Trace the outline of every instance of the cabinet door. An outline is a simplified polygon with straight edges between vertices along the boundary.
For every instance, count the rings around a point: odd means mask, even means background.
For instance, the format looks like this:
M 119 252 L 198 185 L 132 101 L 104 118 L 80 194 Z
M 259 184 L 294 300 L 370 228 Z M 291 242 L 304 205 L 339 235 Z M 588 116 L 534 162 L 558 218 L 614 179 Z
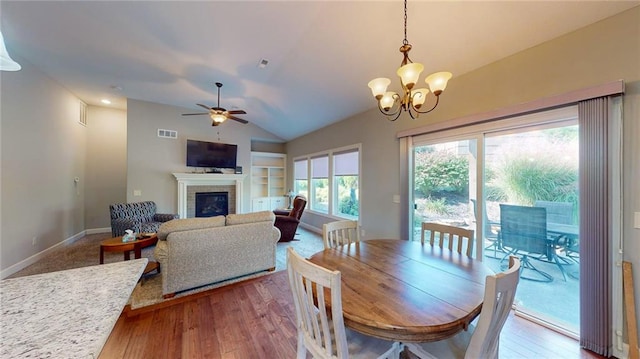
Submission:
M 270 204 L 271 210 L 276 209 L 281 209 L 286 208 L 286 204 L 285 199 L 284 197 L 271 197 L 270 200 Z
M 258 198 L 252 199 L 251 204 L 252 202 L 252 212 L 271 210 L 270 206 L 270 202 L 269 198 L 264 198 L 263 196 L 262 198 Z

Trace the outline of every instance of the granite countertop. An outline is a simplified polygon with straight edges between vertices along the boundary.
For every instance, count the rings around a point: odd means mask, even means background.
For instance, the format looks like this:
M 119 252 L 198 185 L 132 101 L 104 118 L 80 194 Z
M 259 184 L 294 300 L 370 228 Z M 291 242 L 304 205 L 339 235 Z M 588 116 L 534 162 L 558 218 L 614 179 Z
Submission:
M 130 296 L 148 261 L 144 258 L 128 261 L 80 268 L 10 279 L 0 281 L 0 358 L 97 358 Z

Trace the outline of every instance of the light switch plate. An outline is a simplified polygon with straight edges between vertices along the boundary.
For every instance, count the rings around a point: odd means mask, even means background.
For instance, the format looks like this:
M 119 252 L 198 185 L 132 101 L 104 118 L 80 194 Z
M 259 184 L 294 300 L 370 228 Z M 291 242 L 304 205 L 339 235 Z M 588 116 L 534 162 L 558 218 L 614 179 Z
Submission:
M 393 203 L 400 203 L 400 196 L 398 195 L 393 195 Z
M 639 229 L 640 229 L 640 212 L 635 212 L 634 215 L 634 228 Z

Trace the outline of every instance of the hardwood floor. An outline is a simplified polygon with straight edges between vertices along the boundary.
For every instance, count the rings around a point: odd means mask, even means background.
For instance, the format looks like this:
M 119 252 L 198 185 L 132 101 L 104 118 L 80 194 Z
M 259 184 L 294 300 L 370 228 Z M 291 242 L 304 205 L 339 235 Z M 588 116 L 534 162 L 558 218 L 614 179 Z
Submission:
M 281 271 L 273 274 L 186 297 L 156 306 L 147 307 L 132 311 L 125 308 L 99 357 L 103 359 L 120 358 L 218 358 L 226 359 L 271 358 L 294 358 L 296 353 L 295 311 L 290 293 L 286 271 Z M 579 348 L 578 342 L 511 314 L 501 334 L 500 358 L 604 358 L 593 353 Z

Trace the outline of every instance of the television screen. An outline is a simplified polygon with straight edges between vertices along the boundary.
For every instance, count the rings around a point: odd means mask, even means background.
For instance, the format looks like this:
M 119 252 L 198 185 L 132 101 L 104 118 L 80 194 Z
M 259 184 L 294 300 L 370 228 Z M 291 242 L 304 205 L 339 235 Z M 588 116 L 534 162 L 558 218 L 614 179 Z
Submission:
M 187 166 L 192 167 L 223 168 L 236 168 L 237 145 L 229 144 L 208 142 L 192 140 L 187 139 L 187 154 L 186 158 Z

